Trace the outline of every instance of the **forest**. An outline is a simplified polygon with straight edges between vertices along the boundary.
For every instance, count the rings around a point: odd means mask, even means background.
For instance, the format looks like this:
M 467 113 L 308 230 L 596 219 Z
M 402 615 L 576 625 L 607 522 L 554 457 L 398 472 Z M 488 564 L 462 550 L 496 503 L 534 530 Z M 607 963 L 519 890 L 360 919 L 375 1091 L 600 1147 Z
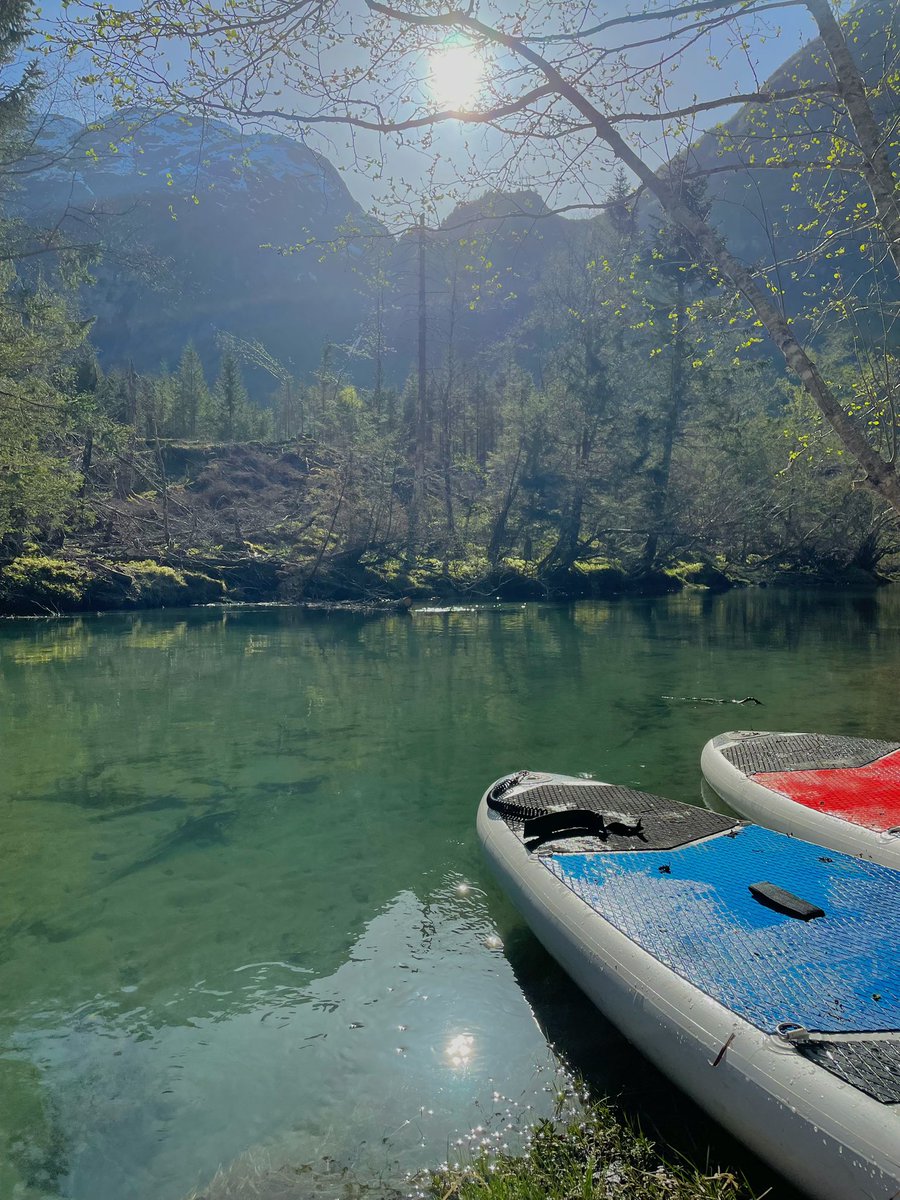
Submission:
M 313 369 L 301 369 L 262 337 L 220 326 L 211 351 L 186 338 L 175 356 L 147 369 L 145 345 L 104 354 L 95 341 L 98 284 L 111 254 L 103 235 L 79 239 L 69 221 L 39 228 L 16 200 L 34 161 L 35 121 L 46 109 L 50 70 L 31 54 L 34 15 L 23 0 L 5 9 L 0 127 L 3 197 L 0 398 L 0 604 L 6 612 L 40 613 L 220 600 L 399 600 L 437 595 L 526 598 L 656 592 L 770 582 L 871 586 L 899 567 L 895 318 L 900 241 L 892 164 L 898 88 L 892 7 L 873 4 L 835 20 L 816 12 L 820 38 L 806 56 L 809 77 L 759 89 L 730 120 L 702 138 L 684 132 L 682 149 L 648 175 L 639 156 L 620 148 L 587 214 L 559 217 L 539 263 L 509 282 L 499 258 L 520 235 L 506 214 L 489 237 L 491 206 L 512 193 L 483 178 L 477 220 L 461 205 L 449 217 L 408 215 L 394 232 L 348 226 L 316 254 L 358 256 L 342 287 L 358 322 L 324 337 Z M 758 159 L 767 163 L 764 185 L 745 183 L 766 216 L 769 247 L 740 263 L 727 247 L 739 238 L 728 190 Z M 114 56 L 142 37 L 140 6 L 116 25 L 69 27 L 59 37 L 81 40 L 115 97 Z M 155 102 L 168 111 L 202 111 L 189 73 Z M 246 71 L 258 67 L 237 15 L 229 44 Z M 517 111 L 536 121 L 530 93 Z M 515 106 L 496 100 L 497 120 Z

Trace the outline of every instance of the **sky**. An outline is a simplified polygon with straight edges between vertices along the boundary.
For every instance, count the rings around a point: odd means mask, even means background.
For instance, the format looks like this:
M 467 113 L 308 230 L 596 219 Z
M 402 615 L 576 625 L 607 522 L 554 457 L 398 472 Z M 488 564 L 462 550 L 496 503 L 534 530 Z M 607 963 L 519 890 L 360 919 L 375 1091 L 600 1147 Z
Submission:
M 392 148 L 383 157 L 385 168 L 378 179 L 366 160 L 379 157 L 383 146 L 376 135 L 356 132 L 351 138 L 342 128 L 327 127 L 327 134 L 314 134 L 308 141 L 341 170 L 350 192 L 363 206 L 388 213 L 381 203 L 389 191 L 412 198 L 412 203 L 429 188 L 445 194 L 444 210 L 465 193 L 452 188 L 457 175 L 456 165 L 466 159 L 466 146 L 482 163 L 492 162 L 505 151 L 499 134 L 453 123 L 441 126 L 428 153 L 410 147 Z M 801 6 L 781 9 L 766 17 L 768 33 L 764 37 L 754 36 L 748 53 L 729 52 L 724 35 L 714 33 L 681 56 L 672 71 L 666 99 L 670 108 L 690 103 L 714 73 L 707 63 L 710 53 L 724 60 L 713 86 L 719 95 L 732 95 L 753 90 L 812 36 L 810 14 Z M 535 186 L 551 206 L 587 203 L 602 196 L 611 181 L 612 168 L 608 162 L 583 159 L 588 164 L 570 172 L 563 183 L 550 187 L 538 158 L 521 156 L 515 173 L 506 177 L 506 185 Z M 103 116 L 102 109 L 88 88 L 80 87 L 75 95 L 63 81 L 48 99 L 49 107 L 61 113 L 90 120 Z M 464 55 L 428 71 L 443 103 L 452 100 L 454 85 L 470 95 L 472 82 L 467 79 Z M 58 0 L 48 0 L 40 8 L 40 22 L 50 28 L 63 7 Z M 648 157 L 662 160 L 674 147 L 652 137 L 644 148 Z M 636 10 L 624 0 L 608 0 L 601 17 Z M 359 53 L 348 39 L 346 51 L 340 47 L 335 62 L 340 66 L 356 61 Z M 730 110 L 720 110 L 697 125 L 697 132 L 730 115 Z M 442 165 L 434 172 L 435 153 Z

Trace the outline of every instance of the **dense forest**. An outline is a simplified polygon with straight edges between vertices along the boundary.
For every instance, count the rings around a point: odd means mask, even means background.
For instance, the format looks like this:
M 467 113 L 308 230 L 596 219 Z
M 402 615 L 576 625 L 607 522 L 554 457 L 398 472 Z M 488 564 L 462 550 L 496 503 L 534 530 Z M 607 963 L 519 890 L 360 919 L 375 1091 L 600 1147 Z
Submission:
M 236 319 L 198 349 L 190 335 L 147 368 L 147 341 L 98 350 L 94 327 L 117 233 L 114 221 L 78 240 L 72 221 L 41 225 L 22 205 L 22 187 L 40 188 L 34 133 L 46 77 L 27 59 L 29 8 L 25 1 L 5 8 L 0 133 L 3 191 L 0 398 L 0 606 L 14 613 L 236 599 L 579 596 L 783 580 L 868 585 L 898 565 L 900 537 L 889 485 L 896 449 L 894 282 L 883 215 L 873 219 L 843 115 L 823 134 L 816 82 L 786 115 L 757 99 L 721 130 L 731 156 L 747 151 L 784 164 L 778 183 L 752 200 L 769 212 L 772 255 L 758 254 L 752 272 L 804 346 L 787 373 L 763 335 L 774 327 L 721 266 L 704 260 L 702 239 L 620 167 L 604 183 L 595 214 L 578 220 L 535 211 L 536 199 L 489 193 L 443 220 L 412 222 L 394 238 L 377 222 L 352 222 L 311 251 L 321 260 L 356 255 L 340 280 L 354 323 L 322 338 L 313 367 L 284 353 L 284 328 L 274 346 Z M 722 190 L 708 137 L 674 158 L 657 176 L 699 228 L 726 222 L 735 200 Z M 894 127 L 897 79 L 879 50 L 873 119 Z M 844 21 L 848 34 L 868 20 L 870 41 L 892 45 L 894 10 L 874 5 Z M 535 226 L 541 228 L 540 260 L 521 242 Z M 832 161 L 826 185 L 812 160 L 828 150 Z M 279 257 L 278 247 L 258 246 L 260 264 Z M 807 59 L 823 71 L 817 42 Z M 193 196 L 200 217 L 210 197 Z M 831 417 L 820 395 L 836 398 Z

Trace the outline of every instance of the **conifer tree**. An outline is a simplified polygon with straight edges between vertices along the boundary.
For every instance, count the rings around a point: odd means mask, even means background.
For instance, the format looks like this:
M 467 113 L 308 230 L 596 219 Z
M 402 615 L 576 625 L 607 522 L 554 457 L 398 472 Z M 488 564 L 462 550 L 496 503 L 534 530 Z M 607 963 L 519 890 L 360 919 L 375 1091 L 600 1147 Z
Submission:
M 32 61 L 23 66 L 19 62 L 19 55 L 27 36 L 27 16 L 32 6 L 29 0 L 6 0 L 0 7 L 0 137 L 8 142 L 10 135 L 16 131 L 27 112 L 40 84 L 40 71 L 36 62 Z
M 42 525 L 58 523 L 64 518 L 67 499 L 74 494 L 78 478 L 72 464 L 65 459 L 65 437 L 68 422 L 60 365 L 64 353 L 80 345 L 88 326 L 72 319 L 63 301 L 42 284 L 25 289 L 16 271 L 15 224 L 4 214 L 0 214 L 0 244 L 3 262 L 0 268 L 0 539 L 8 552 L 14 552 L 23 536 Z M 19 57 L 27 35 L 26 19 L 30 5 L 20 0 L 0 4 L 0 159 L 7 177 L 18 156 L 22 123 L 41 80 L 36 64 L 21 65 Z M 0 192 L 7 180 L 0 173 Z
M 191 341 L 185 347 L 181 357 L 175 381 L 176 394 L 172 425 L 174 435 L 194 439 L 206 430 L 210 417 L 211 400 L 200 358 Z
M 217 414 L 218 435 L 226 441 L 235 441 L 246 433 L 247 415 L 247 395 L 237 358 L 228 349 L 222 355 L 219 376 L 215 386 L 215 398 Z

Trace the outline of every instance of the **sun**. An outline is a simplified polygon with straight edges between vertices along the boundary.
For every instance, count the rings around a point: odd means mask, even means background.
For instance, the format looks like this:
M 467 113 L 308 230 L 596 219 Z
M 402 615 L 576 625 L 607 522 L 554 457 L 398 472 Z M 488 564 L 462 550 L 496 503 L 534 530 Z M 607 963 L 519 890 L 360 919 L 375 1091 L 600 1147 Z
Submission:
M 429 87 L 433 100 L 441 109 L 464 110 L 471 108 L 477 99 L 483 81 L 484 67 L 482 56 L 470 43 L 463 41 L 444 42 L 431 52 L 429 66 Z

